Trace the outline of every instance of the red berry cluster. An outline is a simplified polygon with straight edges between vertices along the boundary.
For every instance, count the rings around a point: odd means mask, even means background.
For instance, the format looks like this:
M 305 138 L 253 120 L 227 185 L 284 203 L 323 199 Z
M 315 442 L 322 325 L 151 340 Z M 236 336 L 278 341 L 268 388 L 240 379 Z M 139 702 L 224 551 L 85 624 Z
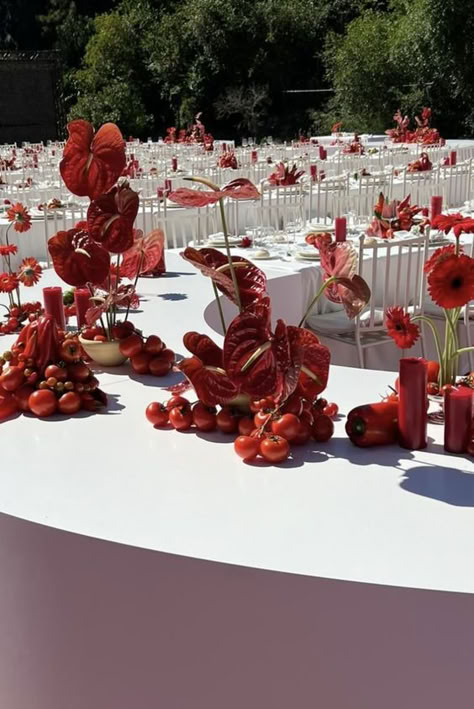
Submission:
M 296 395 L 291 395 L 282 406 L 277 406 L 271 396 L 250 402 L 250 412 L 245 414 L 229 406 L 222 406 L 218 412 L 217 408 L 205 406 L 200 400 L 193 404 L 185 397 L 177 395 L 172 397 L 165 403 L 151 402 L 146 409 L 146 418 L 156 427 L 165 427 L 169 425 L 178 430 L 187 430 L 194 426 L 198 431 L 208 432 L 216 430 L 229 434 L 237 434 L 234 444 L 235 453 L 245 461 L 250 461 L 259 456 L 270 463 L 278 463 L 287 459 L 290 453 L 290 443 L 294 445 L 304 445 L 312 437 L 319 442 L 327 441 L 332 437 L 334 430 L 333 418 L 338 415 L 338 405 L 319 398 L 314 402 L 310 402 Z
M 11 334 L 19 330 L 25 320 L 33 321 L 35 319 L 42 313 L 42 306 L 40 302 L 27 302 L 29 303 L 24 303 L 19 306 L 16 305 L 9 308 L 9 309 L 6 321 L 0 325 L 0 334 Z

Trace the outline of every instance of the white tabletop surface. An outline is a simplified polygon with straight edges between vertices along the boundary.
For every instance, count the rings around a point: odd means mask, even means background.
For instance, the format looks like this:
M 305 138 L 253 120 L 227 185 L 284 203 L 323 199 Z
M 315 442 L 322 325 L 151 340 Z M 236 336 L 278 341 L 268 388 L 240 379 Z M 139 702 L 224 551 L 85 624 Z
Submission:
M 429 589 L 474 593 L 474 460 L 443 453 L 441 428 L 429 426 L 430 443 L 426 451 L 410 452 L 396 446 L 364 450 L 356 449 L 344 435 L 344 416 L 337 422 L 335 437 L 328 443 L 295 448 L 294 457 L 278 467 L 263 464 L 246 465 L 233 453 L 232 436 L 156 430 L 144 418 L 147 403 L 169 397 L 160 388 L 178 380 L 175 374 L 163 379 L 130 376 L 129 366 L 98 374 L 101 386 L 111 398 L 108 413 L 39 419 L 25 415 L 0 424 L 2 439 L 0 464 L 1 512 L 63 530 L 153 550 L 264 569 L 338 579 Z M 180 354 L 185 353 L 180 339 L 187 330 L 206 332 L 221 340 L 201 316 L 211 298 L 210 283 L 174 253 L 168 253 L 166 278 L 140 280 L 139 291 L 144 296 L 143 310 L 132 318 L 148 334 L 157 333 Z M 343 416 L 355 405 L 378 400 L 395 378 L 394 374 L 333 366 L 331 370 L 326 397 L 339 403 Z M 268 272 L 270 293 L 282 271 Z M 0 337 L 0 350 L 6 349 L 13 338 Z M 41 287 L 52 281 L 52 273 L 45 274 Z

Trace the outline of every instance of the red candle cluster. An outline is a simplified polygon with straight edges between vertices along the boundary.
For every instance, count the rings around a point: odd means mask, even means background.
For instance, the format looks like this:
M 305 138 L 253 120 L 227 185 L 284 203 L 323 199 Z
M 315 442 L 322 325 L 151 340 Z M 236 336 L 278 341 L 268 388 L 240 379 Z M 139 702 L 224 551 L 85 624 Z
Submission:
M 65 318 L 62 287 L 45 287 L 43 290 L 43 297 L 45 313 L 51 315 L 52 315 L 57 325 L 61 330 L 65 330 Z
M 472 394 L 473 390 L 470 387 L 457 387 L 449 388 L 445 391 L 444 400 L 445 430 L 444 428 L 444 447 L 448 452 L 455 453 L 462 453 L 467 451 L 471 438 L 472 414 Z

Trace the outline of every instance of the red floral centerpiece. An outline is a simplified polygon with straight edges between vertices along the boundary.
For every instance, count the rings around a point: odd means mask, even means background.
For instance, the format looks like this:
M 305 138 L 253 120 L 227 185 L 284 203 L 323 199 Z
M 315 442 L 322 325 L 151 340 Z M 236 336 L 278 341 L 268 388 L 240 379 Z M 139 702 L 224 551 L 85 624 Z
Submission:
M 284 186 L 289 186 L 297 184 L 300 178 L 304 173 L 304 170 L 298 170 L 296 164 L 293 164 L 291 170 L 288 165 L 282 162 L 280 162 L 276 167 L 274 172 L 268 177 L 268 181 L 271 185 Z
M 408 164 L 407 169 L 408 172 L 417 172 L 430 171 L 432 168 L 432 164 L 427 153 L 422 152 L 418 159 Z
M 239 165 L 238 164 L 237 158 L 234 151 L 226 151 L 218 158 L 218 166 L 222 168 L 238 169 Z
M 400 109 L 398 109 L 393 118 L 397 127 L 384 131 L 394 143 L 420 143 L 425 145 L 436 144 L 444 144 L 445 140 L 441 138 L 437 129 L 430 127 L 431 115 L 432 113 L 431 108 L 423 107 L 421 117 L 415 116 L 416 127 L 415 130 L 410 130 L 410 120 L 408 116 L 402 116 Z
M 8 293 L 9 306 L 4 306 L 7 311 L 7 319 L 0 327 L 0 333 L 5 334 L 17 331 L 28 317 L 39 313 L 42 307 L 40 302 L 22 302 L 20 286 L 31 287 L 38 283 L 42 274 L 42 268 L 36 259 L 30 257 L 24 258 L 18 268 L 13 269 L 11 263 L 11 257 L 17 254 L 18 246 L 9 243 L 9 232 L 12 227 L 21 234 L 28 231 L 31 227 L 31 218 L 27 208 L 18 202 L 10 205 L 7 211 L 7 218 L 10 222 L 7 228 L 5 236 L 5 244 L 0 243 L 0 253 L 1 261 L 4 270 L 0 274 L 0 292 Z
M 422 208 L 410 205 L 410 194 L 401 201 L 395 199 L 390 203 L 386 203 L 383 193 L 380 193 L 378 201 L 374 208 L 374 216 L 371 223 L 365 232 L 370 236 L 374 236 L 386 239 L 393 238 L 394 232 L 402 230 L 410 231 L 414 223 L 414 216 L 420 212 Z
M 204 125 L 200 119 L 202 112 L 199 112 L 195 117 L 195 123 L 188 129 L 181 129 L 178 133 L 176 127 L 171 127 L 167 128 L 167 134 L 163 142 L 170 144 L 175 143 L 182 143 L 186 144 L 201 143 L 206 151 L 213 151 L 214 138 L 211 133 L 207 133 Z

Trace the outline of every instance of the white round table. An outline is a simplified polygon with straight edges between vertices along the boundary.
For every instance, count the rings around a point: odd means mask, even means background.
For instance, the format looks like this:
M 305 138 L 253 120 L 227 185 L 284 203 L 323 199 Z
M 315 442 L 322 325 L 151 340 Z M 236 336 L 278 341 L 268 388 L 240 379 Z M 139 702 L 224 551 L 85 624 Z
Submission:
M 442 429 L 430 425 L 428 449 L 414 453 L 395 446 L 361 451 L 345 437 L 343 416 L 330 443 L 307 445 L 281 466 L 245 465 L 234 455 L 231 436 L 154 430 L 143 417 L 147 403 L 168 398 L 159 388 L 176 381 L 176 374 L 164 379 L 136 377 L 124 366 L 98 375 L 110 399 L 108 413 L 41 420 L 26 415 L 1 424 L 0 490 L 0 705 L 12 709 L 234 709 L 251 708 L 397 709 L 401 707 L 470 707 L 474 618 L 474 464 L 470 458 L 443 454 Z M 147 333 L 155 332 L 182 355 L 181 336 L 189 329 L 215 335 L 210 283 L 176 255 L 170 255 L 166 277 L 140 281 L 144 310 L 132 318 Z M 379 399 L 396 374 L 332 366 L 327 394 L 346 413 L 355 405 Z

